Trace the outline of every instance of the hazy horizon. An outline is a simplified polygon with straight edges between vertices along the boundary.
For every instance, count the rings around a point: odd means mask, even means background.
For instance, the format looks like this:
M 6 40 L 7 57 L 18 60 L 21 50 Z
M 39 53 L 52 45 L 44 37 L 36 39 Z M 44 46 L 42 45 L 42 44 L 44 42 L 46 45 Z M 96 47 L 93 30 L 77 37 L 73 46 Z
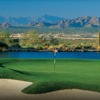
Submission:
M 93 16 L 100 17 L 100 10 L 99 12 L 100 6 L 100 0 L 0 0 L 0 14 L 1 16 L 5 16 L 10 17 L 8 16 L 15 17 L 36 17 L 46 15 L 56 16 L 65 18 L 70 19 L 83 16 Z

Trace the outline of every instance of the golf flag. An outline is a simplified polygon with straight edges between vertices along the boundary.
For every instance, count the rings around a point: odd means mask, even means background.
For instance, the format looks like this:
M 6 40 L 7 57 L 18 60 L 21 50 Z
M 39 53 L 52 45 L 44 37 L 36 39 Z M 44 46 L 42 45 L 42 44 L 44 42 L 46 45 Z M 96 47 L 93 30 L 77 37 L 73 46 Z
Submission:
M 53 51 L 55 55 L 56 55 L 56 54 L 58 51 L 59 50 L 55 49 Z

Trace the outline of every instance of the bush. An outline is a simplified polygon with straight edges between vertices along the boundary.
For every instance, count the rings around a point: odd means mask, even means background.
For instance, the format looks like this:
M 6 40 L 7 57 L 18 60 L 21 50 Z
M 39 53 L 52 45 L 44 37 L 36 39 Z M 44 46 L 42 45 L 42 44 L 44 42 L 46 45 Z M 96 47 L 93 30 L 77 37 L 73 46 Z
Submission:
M 88 45 L 86 45 L 82 47 L 84 48 L 82 49 L 92 49 L 92 46 Z
M 7 51 L 8 47 L 9 46 L 5 43 L 0 42 L 0 51 Z
M 100 52 L 100 46 L 98 46 L 97 49 L 98 52 Z
M 79 45 L 74 48 L 76 49 L 82 49 L 82 47 L 83 46 Z

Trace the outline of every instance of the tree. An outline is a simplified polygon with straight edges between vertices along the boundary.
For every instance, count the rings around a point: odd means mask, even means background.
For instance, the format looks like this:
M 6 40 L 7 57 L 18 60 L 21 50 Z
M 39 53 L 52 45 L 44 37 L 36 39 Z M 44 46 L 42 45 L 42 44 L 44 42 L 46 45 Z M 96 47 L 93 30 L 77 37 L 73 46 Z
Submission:
M 50 41 L 50 43 L 54 45 L 58 45 L 59 43 L 58 39 L 56 38 L 51 38 Z
M 1 43 L 2 41 L 7 43 L 7 42 L 9 38 L 9 33 L 7 32 L 0 32 L 0 39 Z
M 9 46 L 5 43 L 0 42 L 0 51 L 7 51 L 8 47 Z
M 30 47 L 33 48 L 35 44 L 36 45 L 41 43 L 41 38 L 39 36 L 38 32 L 33 30 L 31 31 L 26 32 L 28 33 L 23 34 L 23 38 L 20 39 L 19 42 L 21 46 L 27 48 L 27 47 L 30 48 Z

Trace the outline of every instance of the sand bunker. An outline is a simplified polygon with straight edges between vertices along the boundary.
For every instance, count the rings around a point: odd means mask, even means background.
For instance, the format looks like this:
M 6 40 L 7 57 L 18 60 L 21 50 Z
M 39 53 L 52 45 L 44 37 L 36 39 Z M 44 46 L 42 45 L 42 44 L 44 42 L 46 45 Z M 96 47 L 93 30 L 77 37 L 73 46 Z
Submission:
M 61 90 L 59 91 L 53 92 L 42 94 L 32 95 L 24 94 L 20 91 L 23 89 L 28 86 L 32 84 L 31 82 L 20 81 L 16 80 L 4 79 L 0 79 L 0 100 L 100 100 L 100 93 L 96 92 L 85 91 L 76 89 Z

